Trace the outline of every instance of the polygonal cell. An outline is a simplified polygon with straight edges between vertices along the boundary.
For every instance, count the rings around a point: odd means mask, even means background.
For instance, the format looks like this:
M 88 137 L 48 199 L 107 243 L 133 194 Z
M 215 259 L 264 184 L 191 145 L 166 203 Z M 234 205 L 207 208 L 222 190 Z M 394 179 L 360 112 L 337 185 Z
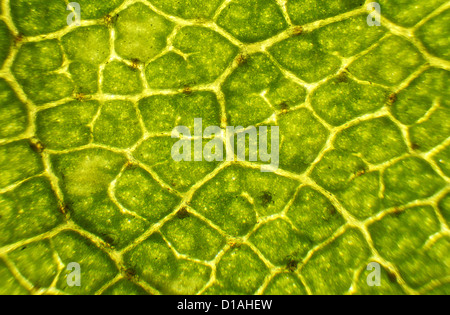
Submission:
M 423 117 L 432 106 L 437 103 L 444 105 L 446 105 L 450 97 L 450 93 L 448 89 L 450 82 L 450 72 L 440 69 L 433 68 L 426 71 L 415 79 L 404 89 L 397 94 L 394 102 L 391 107 L 391 111 L 395 118 L 404 124 L 411 125 Z
M 193 141 L 190 142 L 192 150 L 188 150 L 188 154 L 190 155 L 191 161 L 175 161 L 172 155 L 172 147 L 181 139 L 174 139 L 165 136 L 163 137 L 154 137 L 150 138 L 137 147 L 133 155 L 136 159 L 152 168 L 159 176 L 163 181 L 175 189 L 181 191 L 187 191 L 193 185 L 198 182 L 217 167 L 218 162 L 194 161 Z M 209 141 L 203 140 L 203 147 Z
M 166 237 L 168 241 L 172 244 L 177 251 L 190 257 L 207 261 L 212 260 L 226 243 L 224 237 L 210 226 L 201 220 L 189 214 L 187 217 L 182 216 L 178 216 L 166 223 L 163 227 L 161 231 Z
M 125 170 L 121 175 L 117 181 L 115 189 L 115 194 L 120 203 L 130 210 L 149 220 L 150 222 L 155 223 L 174 210 L 176 206 L 180 201 L 180 198 L 170 193 L 161 187 L 157 181 L 149 174 L 140 168 L 133 167 Z
M 217 281 L 224 290 L 232 291 L 236 294 L 253 294 L 262 283 L 266 274 L 268 273 L 268 269 L 258 256 L 247 246 L 244 245 L 239 247 L 229 250 L 221 259 L 217 266 Z
M 450 102 L 443 101 L 437 109 L 428 116 L 426 120 L 420 122 L 414 125 L 409 128 L 409 134 L 410 140 L 415 150 L 426 152 L 432 149 L 440 144 L 448 138 L 450 134 Z
M 351 181 L 349 186 L 345 189 L 337 192 L 336 195 L 345 209 L 358 219 L 365 219 L 372 216 L 380 210 L 381 201 L 380 203 L 380 173 L 375 171 L 374 172 L 359 174 Z
M 111 199 L 108 193 L 111 183 L 119 173 L 126 160 L 124 156 L 103 149 L 89 149 L 66 154 L 52 156 L 52 163 L 55 173 L 60 179 L 59 183 L 65 195 L 65 200 L 72 219 L 85 229 L 96 234 L 111 246 L 120 248 L 125 246 L 145 231 L 150 226 L 148 222 L 131 214 L 121 211 Z
M 324 26 L 315 31 L 318 43 L 321 49 L 332 53 L 337 53 L 343 57 L 350 57 L 355 55 L 368 48 L 375 43 L 386 33 L 386 29 L 383 27 L 369 27 L 367 23 L 367 15 L 364 14 Z
M 375 111 L 383 107 L 389 95 L 388 91 L 379 87 L 368 85 L 360 84 L 349 78 L 344 74 L 328 81 L 314 90 L 311 96 L 311 105 L 320 117 L 334 126 L 338 126 L 358 117 Z
M 446 145 L 448 146 L 445 147 L 433 157 L 434 160 L 439 167 L 446 176 L 450 176 L 450 146 Z
M 344 220 L 330 201 L 323 195 L 317 191 L 308 186 L 300 189 L 294 201 L 287 212 L 287 215 L 297 229 L 310 240 L 311 244 L 316 244 L 331 236 L 337 229 L 345 223 Z
M 333 150 L 327 152 L 314 169 L 311 176 L 317 183 L 327 190 L 336 191 L 347 188 L 355 175 L 365 171 L 367 167 L 361 158 L 356 155 L 346 151 L 338 150 Z
M 167 53 L 148 64 L 146 68 L 146 75 L 148 83 L 151 88 L 177 88 L 190 87 L 196 85 L 210 83 L 220 76 L 231 63 L 237 52 L 237 48 L 226 39 L 214 31 L 201 27 L 196 26 L 194 27 L 185 27 L 178 31 L 173 41 L 173 46 L 179 50 L 183 55 L 172 51 Z
M 221 0 L 181 0 L 177 1 L 157 0 L 153 0 L 152 3 L 153 4 L 167 14 L 174 15 L 186 19 L 205 19 L 212 18 L 216 10 L 222 2 Z
M 103 0 L 76 0 L 80 4 L 81 10 L 81 20 L 90 19 L 98 19 L 106 16 L 113 10 L 121 5 L 125 0 L 108 0 L 107 2 Z
M 287 9 L 293 23 L 300 25 L 324 19 L 350 11 L 358 8 L 364 4 L 363 2 L 356 0 L 345 0 L 332 2 L 320 0 L 291 0 L 287 2 Z
M 67 17 L 69 13 L 66 9 L 67 5 L 65 1 L 61 0 L 48 0 L 44 1 L 38 0 L 19 0 L 10 2 L 11 14 L 12 18 L 20 33 L 26 36 L 34 36 L 54 32 L 59 30 L 67 26 Z
M 41 140 L 46 148 L 53 149 L 65 149 L 72 148 L 88 144 L 92 137 L 91 130 L 88 125 L 92 122 L 100 104 L 96 101 L 92 101 L 82 102 L 74 101 L 59 106 L 38 112 L 36 122 L 37 128 L 36 133 L 37 137 Z
M 307 293 L 305 288 L 298 277 L 293 274 L 286 273 L 282 273 L 276 275 L 268 284 L 264 291 L 264 295 L 306 295 Z
M 14 277 L 6 265 L 3 261 L 4 260 L 0 260 L 0 280 L 2 284 L 2 286 L 0 286 L 0 294 L 5 295 L 25 295 L 29 294 L 27 290 L 20 285 L 20 284 Z
M 311 290 L 313 294 L 343 294 L 349 291 L 353 282 L 354 272 L 370 257 L 370 250 L 360 231 L 353 229 L 347 231 L 336 239 L 333 242 L 318 250 L 306 264 L 302 270 L 302 273 L 308 286 Z
M 77 61 L 75 61 L 69 64 L 68 70 L 70 73 L 73 81 L 75 85 L 75 94 L 82 97 L 88 94 L 93 94 L 97 92 L 98 88 L 99 70 L 97 66 L 89 63 L 85 63 Z
M 375 246 L 382 256 L 391 261 L 398 262 L 408 258 L 415 250 L 424 246 L 430 236 L 437 232 L 441 227 L 432 207 L 427 206 L 425 207 L 417 207 L 409 208 L 404 211 L 387 215 L 380 220 L 374 223 L 369 226 L 369 231 L 372 237 Z
M 5 61 L 10 52 L 10 48 L 13 42 L 13 37 L 7 26 L 5 22 L 1 21 L 0 22 L 0 68 L 2 68 Z
M 210 92 L 195 92 L 189 95 L 180 94 L 172 95 L 157 95 L 141 99 L 139 103 L 139 109 L 142 115 L 143 120 L 147 130 L 151 133 L 169 133 L 177 126 L 185 126 L 189 128 L 192 136 L 194 133 L 194 118 L 202 118 L 202 130 L 209 126 L 220 126 L 220 106 L 215 95 Z
M 408 1 L 400 0 L 379 0 L 382 9 L 381 14 L 390 20 L 398 25 L 406 27 L 411 27 L 415 25 L 440 6 L 446 2 L 446 0 L 429 0 L 431 1 L 413 0 Z
M 279 117 L 278 122 L 282 139 L 280 146 L 280 168 L 299 173 L 303 172 L 316 158 L 320 151 L 324 146 L 329 134 L 328 130 L 317 120 L 309 110 L 303 108 L 299 110 L 284 114 Z
M 122 62 L 116 61 L 107 64 L 103 72 L 103 78 L 102 91 L 107 94 L 130 95 L 141 93 L 143 88 L 143 84 L 141 80 L 140 73 L 138 70 L 134 69 Z
M 81 286 L 68 286 L 67 277 L 75 270 L 65 267 L 62 272 L 57 283 L 56 287 L 68 294 L 81 295 L 94 294 L 107 283 L 113 279 L 117 275 L 118 271 L 114 263 L 108 255 L 90 241 L 76 233 L 71 231 L 64 231 L 52 238 L 53 247 L 63 264 L 67 266 L 72 262 L 80 264 L 81 282 Z
M 316 82 L 336 72 L 341 65 L 341 61 L 337 56 L 333 55 L 319 45 L 318 33 L 314 32 L 294 37 L 289 38 L 274 45 L 269 50 L 269 51 L 281 65 L 288 70 L 292 71 L 298 77 L 307 82 Z
M 137 115 L 136 109 L 133 103 L 128 101 L 111 101 L 109 102 L 105 102 L 98 117 L 95 122 L 93 131 L 94 133 L 94 142 L 108 145 L 120 148 L 127 148 L 131 146 L 141 138 L 143 133 Z
M 154 234 L 130 251 L 126 253 L 124 259 L 126 263 L 134 268 L 139 276 L 157 290 L 164 294 L 185 294 L 190 295 L 195 294 L 208 282 L 211 272 L 211 268 L 202 264 L 183 259 L 177 258 L 159 234 Z
M 230 124 L 236 126 L 240 125 L 245 127 L 250 125 L 259 123 L 273 115 L 273 111 L 261 95 L 270 87 L 276 88 L 279 83 L 285 79 L 274 63 L 266 56 L 262 54 L 255 54 L 247 57 L 243 63 L 227 78 L 223 86 L 223 91 L 225 95 L 227 112 Z
M 281 212 L 284 208 L 288 201 L 292 198 L 296 185 L 294 181 L 269 173 L 261 173 L 260 170 L 252 170 L 239 167 L 229 167 L 220 173 L 213 179 L 208 182 L 196 192 L 191 203 L 193 208 L 216 224 L 229 234 L 234 236 L 241 235 L 245 235 L 253 226 L 256 222 L 256 214 L 263 216 L 270 215 Z
M 361 155 L 368 163 L 379 164 L 406 153 L 407 149 L 400 130 L 389 118 L 383 117 L 362 122 L 344 130 L 338 135 L 334 143 L 335 148 L 345 150 L 356 153 L 361 153 Z
M 54 253 L 48 240 L 41 241 L 25 245 L 8 254 L 9 258 L 23 276 L 32 283 L 35 288 L 42 288 L 49 287 L 57 274 L 58 270 L 58 265 L 54 258 Z
M 147 6 L 142 3 L 136 3 L 119 13 L 115 27 L 116 31 L 115 48 L 116 52 L 123 58 L 132 59 L 137 59 L 142 62 L 146 63 L 151 58 L 157 55 L 166 45 L 167 41 L 167 37 L 173 29 L 174 24 L 154 12 Z
M 0 79 L 0 126 L 3 126 L 0 130 L 0 138 L 12 137 L 17 135 L 26 130 L 28 121 L 27 112 L 26 106 L 18 99 L 18 97 L 14 91 L 10 86 L 4 79 Z
M 427 50 L 434 55 L 444 59 L 449 60 L 450 58 L 450 32 L 448 27 L 450 20 L 450 10 L 447 10 L 442 13 L 428 21 L 422 26 L 421 26 L 417 32 L 417 35 L 424 44 Z
M 28 43 L 24 44 L 19 51 L 12 67 L 12 71 L 30 99 L 39 105 L 49 102 L 55 101 L 71 95 L 73 88 L 73 83 L 66 74 L 56 73 L 54 72 L 63 65 L 63 52 L 57 40 L 44 40 L 44 41 Z
M 17 181 L 26 179 L 27 178 L 36 175 L 44 170 L 43 164 L 38 153 L 34 152 L 27 140 L 21 140 L 0 146 L 0 171 L 2 175 L 0 178 L 0 188 L 3 188 Z
M 261 226 L 251 235 L 250 240 L 269 261 L 278 266 L 288 267 L 295 269 L 295 265 L 303 258 L 308 250 L 312 247 L 311 242 L 307 236 L 302 233 L 304 231 L 297 231 L 292 228 L 289 223 L 281 219 L 267 222 Z
M 55 195 L 47 179 L 40 177 L 26 181 L 14 189 L 5 193 L 0 196 L 0 225 L 2 232 L 0 239 L 0 246 L 16 242 L 28 238 L 33 237 L 50 230 L 62 222 L 62 216 L 58 209 L 58 203 Z
M 236 0 L 229 3 L 227 7 L 222 10 L 217 20 L 217 24 L 226 30 L 241 41 L 249 43 L 264 40 L 276 35 L 287 27 L 287 23 L 284 18 L 281 9 L 275 0 Z
M 445 186 L 445 182 L 433 169 L 425 160 L 415 157 L 408 157 L 397 162 L 386 169 L 383 174 L 383 180 L 385 187 L 384 198 L 383 203 L 385 207 L 398 206 L 409 202 L 418 199 L 426 198 L 431 196 Z
M 150 295 L 143 288 L 137 285 L 132 282 L 125 279 L 122 279 L 117 282 L 111 286 L 102 293 L 102 295 Z
M 365 55 L 361 57 L 351 64 L 348 68 L 350 72 L 360 79 L 389 86 L 394 86 L 399 84 L 415 71 L 418 67 L 424 63 L 423 57 L 414 45 L 402 37 L 394 36 L 390 36 L 380 42 L 378 46 Z
M 358 281 L 355 287 L 354 295 L 404 295 L 405 293 L 401 286 L 398 284 L 398 280 L 396 274 L 380 265 L 380 270 L 379 285 L 368 285 L 368 280 L 372 280 L 374 276 L 374 269 L 372 268 L 368 269 L 364 264 L 364 268 L 365 267 L 359 276 Z M 373 262 L 375 263 L 380 264 L 377 262 Z

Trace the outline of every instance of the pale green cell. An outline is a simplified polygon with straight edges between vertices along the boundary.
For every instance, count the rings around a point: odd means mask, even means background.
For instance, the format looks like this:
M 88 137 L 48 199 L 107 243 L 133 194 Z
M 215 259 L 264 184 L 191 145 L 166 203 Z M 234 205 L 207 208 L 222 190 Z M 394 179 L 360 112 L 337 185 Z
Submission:
M 444 101 L 442 105 L 433 112 L 426 120 L 409 127 L 409 134 L 410 140 L 413 145 L 418 151 L 427 152 L 440 144 L 448 138 L 450 134 L 450 103 Z
M 390 166 L 383 172 L 383 180 L 385 188 L 383 204 L 386 207 L 398 206 L 415 200 L 429 197 L 438 192 L 445 185 L 445 181 L 441 178 L 425 160 L 415 157 L 409 157 L 404 159 L 403 159 Z
M 14 183 L 15 182 L 23 180 L 38 174 L 44 170 L 43 164 L 39 154 L 33 151 L 28 140 L 21 140 L 0 146 L 0 171 L 2 175 L 0 178 L 0 188 L 3 188 Z
M 53 149 L 67 149 L 88 144 L 92 138 L 92 134 L 89 125 L 96 115 L 99 105 L 97 101 L 87 101 L 85 102 L 73 101 L 65 104 L 38 112 L 36 122 L 37 127 L 36 134 L 46 148 Z
M 301 231 L 296 230 L 287 222 L 281 219 L 273 220 L 262 225 L 253 233 L 249 239 L 268 260 L 275 265 L 282 267 L 286 267 L 293 262 L 298 263 L 312 246 L 312 244 L 308 237 Z
M 341 226 L 346 222 L 344 220 L 330 201 L 323 195 L 309 186 L 300 189 L 295 198 L 292 204 L 289 208 L 286 214 L 287 216 L 298 230 L 311 242 L 311 245 L 319 243 L 329 237 Z
M 103 93 L 116 95 L 132 95 L 141 93 L 143 89 L 143 84 L 141 80 L 140 73 L 137 69 L 134 69 L 122 62 L 116 61 L 107 64 L 103 72 L 103 82 L 102 89 Z
M 406 27 L 410 27 L 414 26 L 440 6 L 446 2 L 446 0 L 432 0 L 428 1 L 416 0 L 411 0 L 407 1 L 401 0 L 380 0 L 379 2 L 381 6 L 382 14 L 385 17 L 398 25 Z
M 28 119 L 28 115 L 26 107 L 19 99 L 17 95 L 8 83 L 4 79 L 0 79 L 0 127 L 1 125 L 0 134 L 0 138 L 3 138 L 15 136 L 25 131 L 27 127 Z
M 122 212 L 120 208 L 111 200 L 108 194 L 109 187 L 127 161 L 124 156 L 102 149 L 88 149 L 71 153 L 52 156 L 52 163 L 56 175 L 59 179 L 60 186 L 66 196 L 65 200 L 69 212 L 73 220 L 83 228 L 97 235 L 113 247 L 122 248 L 143 233 L 149 226 L 148 222 L 134 215 Z
M 207 19 L 212 18 L 215 12 L 219 6 L 222 2 L 221 0 L 183 0 L 177 1 L 157 0 L 153 0 L 152 3 L 158 8 L 167 14 L 174 15 L 186 19 Z
M 339 200 L 346 210 L 358 219 L 366 219 L 376 214 L 380 209 L 381 204 L 380 197 L 380 176 L 379 172 L 369 172 L 356 177 L 351 181 L 349 187 L 336 193 Z
M 224 290 L 229 290 L 235 292 L 235 294 L 253 294 L 262 283 L 269 270 L 260 258 L 247 246 L 245 245 L 231 249 L 222 257 L 217 266 L 217 280 Z
M 120 148 L 127 148 L 133 145 L 142 137 L 143 133 L 140 125 L 135 106 L 132 102 L 126 101 L 110 101 L 104 103 L 101 109 L 101 113 L 96 120 L 93 128 L 94 142 Z
M 0 22 L 0 68 L 2 68 L 5 61 L 10 52 L 10 49 L 13 42 L 13 37 L 7 26 L 5 22 L 1 21 Z
M 25 278 L 32 283 L 35 288 L 44 288 L 49 287 L 57 274 L 58 268 L 50 242 L 47 240 L 36 242 L 22 246 L 7 255 L 11 261 Z
M 328 130 L 317 120 L 309 110 L 303 108 L 286 114 L 279 117 L 278 122 L 280 129 L 280 168 L 298 173 L 302 173 L 317 157 L 320 151 L 324 146 L 329 134 Z
M 344 73 L 343 77 L 333 79 L 325 83 L 313 92 L 311 96 L 311 104 L 319 116 L 329 123 L 336 126 L 343 124 L 362 115 L 373 112 L 379 109 L 385 104 L 389 94 L 387 90 L 378 87 L 360 84 L 349 78 L 347 78 Z
M 75 61 L 69 65 L 68 70 L 70 73 L 75 86 L 75 91 L 73 92 L 83 95 L 96 93 L 98 90 L 98 86 L 99 78 L 98 74 L 99 70 L 97 66 L 92 64 Z
M 202 179 L 208 174 L 212 172 L 217 166 L 219 162 L 194 161 L 193 141 L 191 148 L 191 161 L 174 161 L 172 154 L 172 146 L 181 139 L 173 139 L 169 137 L 154 137 L 145 141 L 137 148 L 133 154 L 135 158 L 152 168 L 159 176 L 162 180 L 173 188 L 180 191 L 187 191 L 193 185 Z M 203 147 L 207 141 L 203 139 Z
M 0 246 L 2 246 L 42 234 L 54 228 L 63 221 L 62 215 L 58 210 L 59 206 L 54 192 L 47 179 L 39 177 L 27 181 L 10 191 L 0 195 L 0 226 L 2 233 L 0 236 Z
M 427 50 L 434 55 L 441 58 L 448 60 L 450 59 L 450 32 L 448 26 L 450 22 L 450 10 L 447 10 L 442 13 L 428 21 L 417 31 L 417 35 L 424 44 Z
M 361 156 L 366 161 L 373 164 L 379 164 L 406 153 L 407 149 L 400 130 L 389 118 L 383 117 L 365 121 L 344 130 L 337 136 L 334 144 L 335 148 L 361 154 Z
M 377 42 L 386 32 L 385 27 L 370 27 L 367 23 L 367 15 L 365 14 L 354 17 L 319 28 L 316 32 L 318 43 L 321 49 L 333 53 L 337 53 L 343 57 L 351 57 L 361 52 Z
M 2 284 L 2 286 L 0 286 L 0 294 L 5 295 L 28 295 L 29 293 L 26 289 L 21 286 L 20 284 L 14 277 L 11 273 L 6 265 L 3 261 L 4 260 L 0 260 L 0 281 Z
M 448 89 L 450 82 L 450 73 L 442 69 L 433 68 L 426 71 L 415 79 L 404 89 L 396 95 L 396 101 L 392 104 L 391 111 L 395 118 L 404 124 L 411 125 L 424 116 L 427 112 L 436 102 L 443 105 L 446 105 L 450 96 Z
M 354 176 L 366 170 L 367 166 L 360 157 L 347 151 L 339 150 L 333 150 L 327 152 L 314 169 L 311 176 L 319 185 L 328 190 L 333 191 L 338 191 L 347 188 Z
M 425 62 L 423 57 L 417 49 L 412 43 L 401 37 L 393 35 L 382 40 L 377 47 L 361 57 L 351 64 L 348 68 L 350 72 L 360 79 L 388 86 L 395 86 L 399 84 L 409 76 L 420 66 Z
M 189 128 L 192 136 L 194 133 L 194 118 L 202 118 L 202 130 L 209 126 L 220 126 L 220 106 L 214 93 L 208 92 L 194 92 L 188 95 L 183 94 L 169 95 L 157 95 L 141 99 L 139 103 L 139 109 L 142 115 L 143 120 L 147 130 L 151 133 L 169 133 L 177 126 L 185 126 Z
M 181 253 L 197 259 L 208 261 L 212 260 L 224 246 L 226 242 L 224 236 L 220 235 L 216 230 L 200 219 L 189 214 L 187 217 L 177 216 L 165 224 L 161 230 L 167 239 L 179 253 Z
M 304 286 L 301 282 L 299 278 L 292 274 L 286 273 L 282 273 L 276 275 L 269 283 L 265 289 L 263 294 L 266 295 L 308 295 Z
M 115 194 L 120 203 L 130 210 L 145 218 L 150 222 L 155 223 L 160 220 L 173 211 L 178 203 L 180 202 L 180 198 L 170 193 L 165 189 L 161 187 L 157 181 L 147 172 L 140 168 L 131 167 L 123 172 L 117 181 L 115 190 Z
M 260 41 L 272 37 L 287 28 L 287 23 L 283 16 L 281 9 L 275 0 L 236 0 L 229 3 L 227 7 L 222 10 L 217 20 L 217 24 L 222 27 L 235 37 L 244 42 L 249 43 Z
M 108 255 L 90 241 L 75 232 L 69 231 L 64 231 L 52 238 L 53 247 L 61 261 L 66 266 L 72 262 L 80 264 L 80 286 L 68 286 L 67 278 L 73 270 L 64 268 L 56 285 L 57 289 L 61 290 L 68 294 L 81 295 L 86 295 L 95 293 L 115 277 L 118 273 L 117 267 Z
M 287 11 L 293 23 L 301 25 L 319 20 L 322 20 L 337 15 L 356 9 L 365 4 L 364 2 L 356 0 L 347 0 L 328 2 L 330 1 L 316 0 L 291 0 L 287 2 Z
M 164 294 L 175 295 L 189 295 L 194 294 L 200 290 L 208 282 L 211 272 L 211 268 L 205 265 L 183 259 L 177 258 L 159 234 L 154 234 L 141 243 L 125 255 L 124 259 L 126 263 L 134 268 L 139 276 L 153 287 Z
M 149 7 L 142 3 L 137 3 L 129 7 L 121 12 L 118 17 L 115 26 L 116 33 L 115 44 L 115 51 L 122 57 L 128 59 L 137 59 L 145 63 L 162 51 L 167 42 L 167 37 L 171 32 L 174 26 L 173 23 L 152 11 Z
M 289 70 L 300 78 L 309 83 L 317 82 L 334 73 L 341 67 L 341 60 L 336 56 L 332 54 L 320 46 L 317 32 L 310 33 L 302 34 L 299 36 L 289 38 L 276 44 L 269 49 L 269 51 L 274 57 L 285 69 Z
M 178 49 L 181 53 L 169 52 L 149 63 L 146 68 L 146 75 L 149 87 L 158 89 L 171 88 L 179 88 L 190 87 L 196 85 L 210 83 L 219 77 L 232 62 L 237 53 L 237 48 L 226 39 L 214 31 L 202 27 L 194 26 L 192 27 L 185 27 L 178 31 L 173 41 L 173 46 Z
M 103 26 L 90 26 L 86 27 L 80 27 L 68 33 L 62 37 L 61 41 L 68 58 L 73 61 L 78 61 L 87 64 L 97 65 L 103 62 L 105 62 L 108 57 L 110 52 L 109 47 L 110 35 L 107 27 Z
M 103 292 L 102 295 L 115 295 L 113 296 L 120 295 L 150 295 L 143 288 L 137 285 L 130 281 L 123 279 L 122 279 L 108 288 L 108 289 Z
M 315 254 L 306 264 L 302 271 L 302 273 L 308 286 L 313 294 L 343 294 L 349 291 L 353 281 L 354 271 L 362 265 L 370 256 L 370 251 L 368 246 L 360 232 L 354 229 L 350 229 L 333 241 L 333 242 L 318 250 Z
M 58 0 L 48 0 L 44 1 L 38 0 L 18 0 L 10 3 L 11 14 L 14 24 L 18 27 L 19 32 L 27 36 L 35 36 L 58 31 L 59 30 L 67 26 L 67 17 L 70 12 L 66 10 L 67 5 L 64 1 Z

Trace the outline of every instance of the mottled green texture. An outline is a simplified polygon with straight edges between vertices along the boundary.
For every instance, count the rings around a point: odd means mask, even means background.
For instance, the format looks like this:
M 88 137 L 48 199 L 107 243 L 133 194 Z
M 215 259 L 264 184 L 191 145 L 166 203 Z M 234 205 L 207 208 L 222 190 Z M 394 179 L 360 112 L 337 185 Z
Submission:
M 0 294 L 292 294 L 450 294 L 450 176 L 449 3 L 444 0 L 381 0 L 381 26 L 367 25 L 369 1 L 277 0 L 81 0 L 81 26 L 67 26 L 67 0 L 0 0 Z M 174 161 L 171 147 L 181 139 L 171 136 L 175 126 L 185 125 L 190 133 L 180 140 L 208 146 L 221 138 L 220 134 L 195 135 L 194 118 L 202 118 L 202 132 L 209 126 L 219 126 L 224 134 L 226 126 L 256 127 L 259 137 L 264 133 L 259 126 L 279 126 L 279 164 L 276 172 L 261 172 L 262 159 L 249 162 L 249 147 L 245 151 L 246 161 L 236 161 L 236 156 L 212 161 Z M 81 287 L 68 285 L 72 261 L 81 264 Z M 367 280 L 374 276 L 369 263 L 380 263 L 380 286 L 369 286 Z M 276 130 L 268 130 L 269 151 L 275 148 L 270 142 Z M 186 155 L 194 158 L 194 149 Z

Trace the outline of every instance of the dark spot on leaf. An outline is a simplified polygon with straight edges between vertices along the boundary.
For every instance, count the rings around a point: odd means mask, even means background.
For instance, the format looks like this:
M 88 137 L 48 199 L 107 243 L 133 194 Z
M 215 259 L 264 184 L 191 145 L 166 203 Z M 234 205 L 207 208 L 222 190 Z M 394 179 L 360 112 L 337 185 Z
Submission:
M 267 207 L 269 204 L 273 203 L 273 197 L 271 192 L 269 191 L 264 191 L 261 196 L 261 204 L 265 207 Z
M 190 216 L 190 214 L 187 210 L 186 207 L 184 207 L 178 211 L 177 214 L 176 214 L 179 219 L 184 219 Z

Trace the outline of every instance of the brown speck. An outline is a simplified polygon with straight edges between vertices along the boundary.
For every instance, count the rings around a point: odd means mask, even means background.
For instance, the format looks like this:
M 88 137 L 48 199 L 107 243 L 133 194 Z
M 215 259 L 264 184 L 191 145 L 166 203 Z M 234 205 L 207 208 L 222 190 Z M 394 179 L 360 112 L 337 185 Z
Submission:
M 337 78 L 336 78 L 339 83 L 343 83 L 348 82 L 348 75 L 346 71 L 342 71 L 342 72 L 338 74 Z
M 298 261 L 294 260 L 295 259 L 290 259 L 287 264 L 286 266 L 287 270 L 289 270 L 291 272 L 295 272 L 296 268 L 297 270 L 298 265 Z
M 188 95 L 192 94 L 192 88 L 188 86 L 185 86 L 183 89 L 183 94 Z
M 124 277 L 128 280 L 131 280 L 135 278 L 137 274 L 136 270 L 133 268 L 128 268 L 123 271 L 123 273 Z
M 140 60 L 136 58 L 135 58 L 131 60 L 131 64 L 130 66 L 133 71 L 137 71 L 139 69 L 140 65 Z
M 289 110 L 290 107 L 289 106 L 287 102 L 286 101 L 281 103 L 280 102 L 279 107 L 280 107 L 282 111 L 286 111 Z
M 261 202 L 264 207 L 266 207 L 271 203 L 273 203 L 273 197 L 271 192 L 269 191 L 264 191 L 261 196 Z
M 291 35 L 293 36 L 297 36 L 302 34 L 303 32 L 303 27 L 301 26 L 294 26 L 291 30 Z
M 236 57 L 236 61 L 238 65 L 242 65 L 248 62 L 248 56 L 244 54 L 239 54 L 237 58 Z
M 178 211 L 177 214 L 176 214 L 179 219 L 184 219 L 190 216 L 189 212 L 187 211 L 186 207 L 184 207 Z
M 416 151 L 420 149 L 420 145 L 419 145 L 416 143 L 411 143 L 411 146 L 412 150 Z
M 392 93 L 389 95 L 388 104 L 390 105 L 394 104 L 397 100 L 397 95 L 396 93 Z
M 396 274 L 391 271 L 388 270 L 387 273 L 389 280 L 393 283 L 397 283 L 397 278 Z
M 33 138 L 29 140 L 30 146 L 34 152 L 41 153 L 44 151 L 45 147 L 43 143 L 37 139 Z
M 103 18 L 104 22 L 107 26 L 113 26 L 117 20 L 118 16 L 119 15 L 112 16 L 108 14 L 109 15 L 107 15 Z

